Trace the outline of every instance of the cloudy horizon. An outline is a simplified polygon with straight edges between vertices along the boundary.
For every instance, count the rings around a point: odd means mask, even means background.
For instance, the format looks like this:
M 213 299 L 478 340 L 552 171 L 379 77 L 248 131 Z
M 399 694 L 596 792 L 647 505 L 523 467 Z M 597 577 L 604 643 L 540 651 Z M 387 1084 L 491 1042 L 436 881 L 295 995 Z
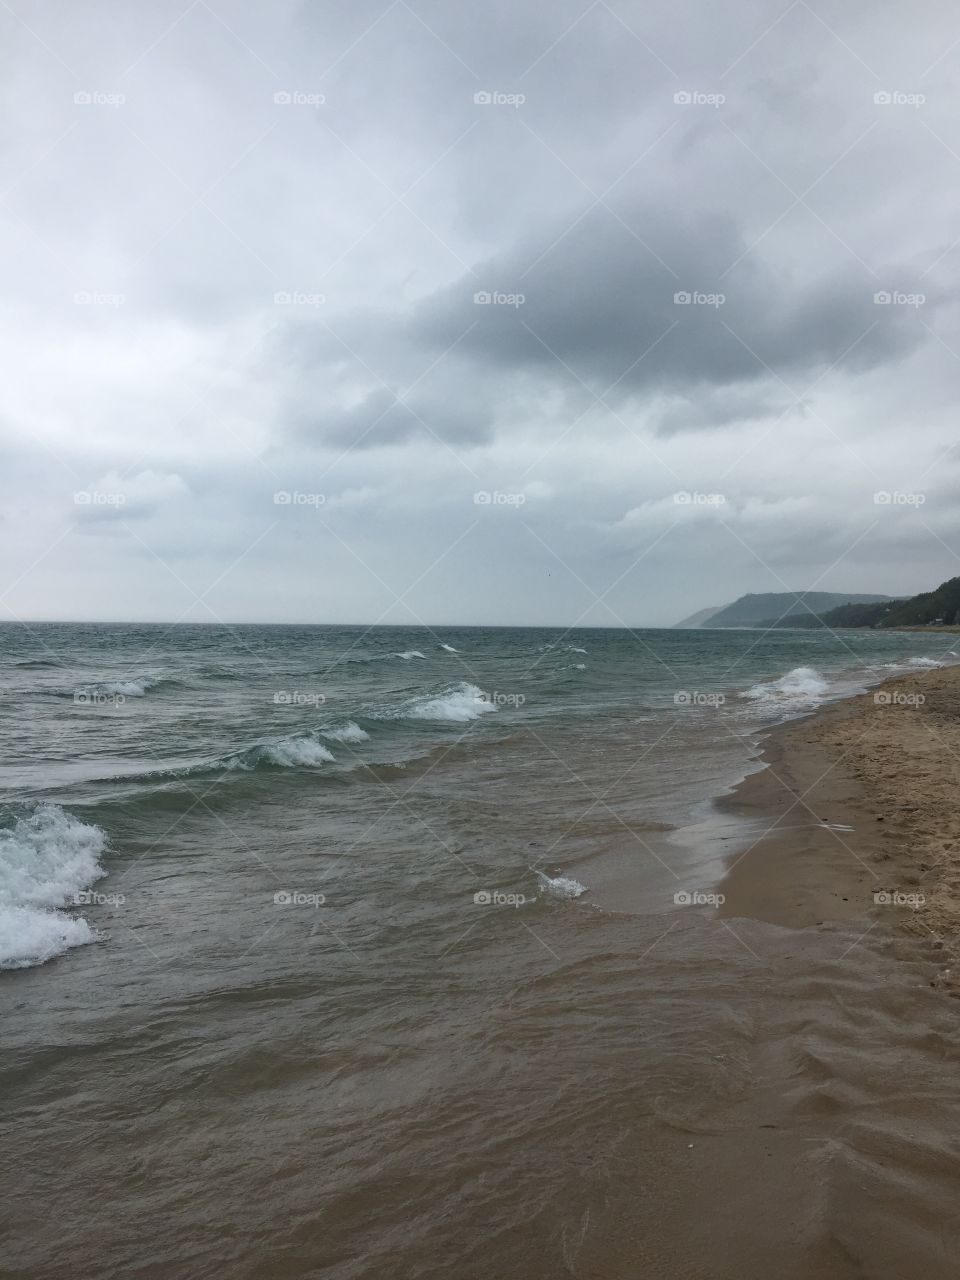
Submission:
M 956 392 L 960 383 L 960 332 L 955 286 L 960 258 L 951 198 L 960 170 L 952 76 L 960 59 L 958 24 L 930 2 L 883 18 L 861 2 L 654 6 L 606 2 L 460 8 L 403 0 L 336 6 L 220 0 L 124 8 L 12 2 L 3 8 L 5 155 L 0 212 L 7 257 L 1 323 L 7 360 L 2 403 L 2 620 L 661 626 L 753 591 L 822 590 L 911 595 L 958 573 Z

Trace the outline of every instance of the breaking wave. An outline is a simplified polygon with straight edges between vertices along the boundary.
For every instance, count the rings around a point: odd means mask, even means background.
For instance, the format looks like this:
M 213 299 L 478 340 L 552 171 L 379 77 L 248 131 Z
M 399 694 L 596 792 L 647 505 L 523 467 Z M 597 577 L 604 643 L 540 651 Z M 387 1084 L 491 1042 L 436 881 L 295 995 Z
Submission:
M 76 900 L 79 894 L 105 874 L 99 860 L 106 847 L 106 837 L 98 827 L 83 823 L 54 804 L 43 804 L 0 832 L 0 968 L 18 968 L 41 964 L 73 947 L 96 941 L 99 935 L 85 920 L 61 910 Z
M 335 762 L 335 757 L 326 747 L 310 738 L 302 738 L 290 737 L 256 748 L 254 765 L 261 761 L 282 767 L 314 766 Z
M 216 773 L 251 772 L 262 766 L 288 768 L 313 767 L 336 762 L 336 758 L 328 748 L 310 736 L 291 735 L 258 743 L 252 746 L 218 756 L 178 763 L 170 762 L 153 768 L 115 775 L 112 780 L 122 782 L 177 780 Z
M 438 694 L 415 698 L 404 704 L 392 718 L 458 722 L 469 722 L 497 709 L 478 686 L 465 682 L 458 682 Z
M 742 692 L 739 696 L 752 702 L 759 711 L 778 712 L 814 708 L 822 702 L 828 693 L 828 681 L 813 667 L 797 667 L 780 678 L 767 682 L 761 682 Z
M 112 696 L 131 697 L 144 697 L 147 691 L 165 683 L 161 677 L 140 677 L 135 679 L 127 679 L 97 683 L 78 687 L 70 692 L 70 696 L 93 699 Z

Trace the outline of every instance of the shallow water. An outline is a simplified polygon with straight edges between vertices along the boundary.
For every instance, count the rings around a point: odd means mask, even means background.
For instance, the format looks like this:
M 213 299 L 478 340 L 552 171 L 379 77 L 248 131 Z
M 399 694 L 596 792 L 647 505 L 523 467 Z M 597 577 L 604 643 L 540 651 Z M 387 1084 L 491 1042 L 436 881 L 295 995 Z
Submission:
M 919 967 L 895 960 L 889 941 L 846 926 L 798 933 L 675 904 L 677 892 L 709 889 L 722 865 L 722 841 L 669 838 L 673 825 L 712 821 L 710 799 L 745 774 L 765 727 L 925 659 L 950 661 L 950 636 L 879 633 L 637 632 L 480 629 L 38 627 L 1 629 L 3 840 L 0 844 L 4 1131 L 0 1159 L 13 1229 L 4 1264 L 12 1274 L 40 1278 L 62 1269 L 62 1249 L 36 1218 L 56 1220 L 78 1276 L 628 1276 L 633 1275 L 894 1276 L 910 1256 L 927 1275 L 956 1275 L 956 1229 L 948 1190 L 956 1173 L 953 1005 L 927 989 Z M 598 857 L 617 867 L 623 894 L 593 894 L 589 869 Z

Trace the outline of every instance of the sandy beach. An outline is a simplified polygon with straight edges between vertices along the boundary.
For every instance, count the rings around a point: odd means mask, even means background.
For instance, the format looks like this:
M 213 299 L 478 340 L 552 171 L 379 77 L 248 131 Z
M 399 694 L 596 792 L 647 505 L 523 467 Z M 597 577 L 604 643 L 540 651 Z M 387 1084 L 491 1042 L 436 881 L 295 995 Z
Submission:
M 720 806 L 730 814 L 770 820 L 768 829 L 732 860 L 723 884 L 725 917 L 751 917 L 794 928 L 862 917 L 872 927 L 891 923 L 942 955 L 936 982 L 957 995 L 960 987 L 953 973 L 960 924 L 960 665 L 892 678 L 869 693 L 820 710 L 815 716 L 774 729 L 763 747 L 763 770 L 750 775 Z

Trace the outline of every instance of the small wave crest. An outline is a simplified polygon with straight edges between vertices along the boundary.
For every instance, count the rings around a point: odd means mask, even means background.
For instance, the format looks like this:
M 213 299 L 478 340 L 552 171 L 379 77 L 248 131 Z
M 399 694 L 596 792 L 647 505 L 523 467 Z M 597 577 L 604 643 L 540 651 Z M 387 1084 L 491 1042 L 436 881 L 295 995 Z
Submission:
M 409 650 L 392 655 L 405 660 L 418 659 L 425 660 L 425 656 L 420 650 Z
M 343 725 L 325 728 L 320 731 L 323 737 L 333 741 L 351 744 L 355 744 L 368 740 L 370 735 L 353 721 L 348 721 Z
M 0 968 L 18 968 L 39 965 L 73 947 L 96 941 L 99 936 L 85 920 L 63 912 L 78 895 L 105 874 L 99 860 L 106 847 L 106 837 L 98 827 L 82 823 L 55 804 L 42 804 L 0 832 Z
M 180 763 L 171 762 L 164 766 L 116 775 L 114 780 L 127 782 L 177 780 L 207 775 L 214 773 L 252 772 L 261 766 L 286 768 L 313 767 L 336 762 L 336 758 L 328 748 L 310 736 L 291 735 L 257 743 L 249 747 L 226 753 L 220 756 Z
M 335 757 L 326 747 L 311 738 L 288 737 L 256 748 L 254 752 L 254 765 L 260 761 L 282 767 L 314 766 L 335 762 Z
M 440 647 L 441 649 L 451 653 L 456 653 L 459 651 L 451 645 L 445 643 L 441 643 Z
M 574 878 L 563 876 L 551 877 L 542 872 L 536 871 L 540 893 L 562 899 L 576 899 L 587 891 L 587 887 Z
M 147 691 L 160 685 L 163 681 L 157 677 L 141 677 L 134 679 L 125 679 L 113 681 L 108 681 L 79 687 L 72 691 L 73 696 L 87 697 L 92 699 L 115 696 L 126 697 L 144 697 Z

